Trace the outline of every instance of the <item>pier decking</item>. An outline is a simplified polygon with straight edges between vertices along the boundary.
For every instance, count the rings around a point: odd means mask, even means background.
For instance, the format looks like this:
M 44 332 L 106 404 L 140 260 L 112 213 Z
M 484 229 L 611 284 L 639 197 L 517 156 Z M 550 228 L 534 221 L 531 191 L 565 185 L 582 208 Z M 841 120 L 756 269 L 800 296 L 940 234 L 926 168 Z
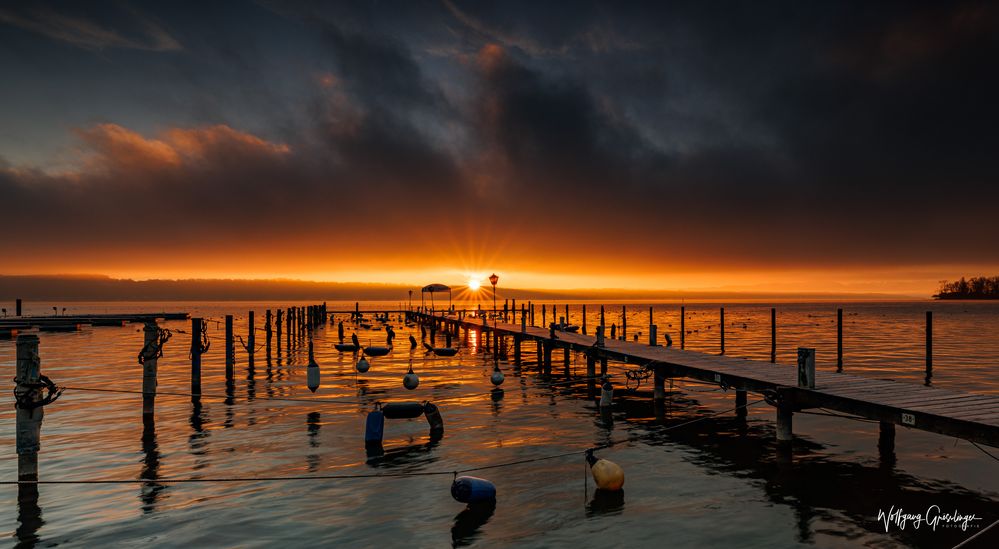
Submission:
M 762 393 L 777 406 L 778 440 L 789 441 L 791 437 L 791 418 L 794 412 L 810 408 L 821 408 L 881 422 L 882 440 L 893 440 L 896 425 L 952 436 L 999 448 L 999 396 L 968 393 L 910 383 L 832 372 L 816 372 L 814 389 L 799 387 L 797 367 L 606 338 L 600 347 L 595 336 L 559 331 L 555 331 L 556 340 L 549 329 L 474 317 L 443 316 L 439 314 L 416 313 L 423 321 L 451 327 L 494 332 L 493 338 L 511 337 L 519 358 L 521 341 L 531 341 L 537 345 L 545 367 L 551 369 L 551 349 L 559 348 L 586 353 L 590 375 L 595 361 L 601 360 L 603 372 L 607 360 L 650 367 L 655 371 L 657 395 L 665 378 L 687 377 L 735 389 L 737 403 L 745 404 L 746 392 Z

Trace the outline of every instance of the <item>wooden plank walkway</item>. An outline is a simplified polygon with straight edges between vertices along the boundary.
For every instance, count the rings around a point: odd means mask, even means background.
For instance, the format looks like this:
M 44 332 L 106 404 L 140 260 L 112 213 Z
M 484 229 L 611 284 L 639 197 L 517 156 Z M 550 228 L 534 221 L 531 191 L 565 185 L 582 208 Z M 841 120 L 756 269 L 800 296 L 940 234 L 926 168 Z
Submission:
M 777 394 L 779 404 L 787 410 L 778 410 L 778 423 L 784 420 L 789 436 L 791 413 L 810 408 L 821 408 L 881 422 L 882 435 L 893 436 L 896 425 L 952 436 L 999 448 L 999 395 L 985 395 L 843 373 L 816 371 L 815 389 L 797 387 L 797 366 L 776 364 L 606 338 L 603 347 L 597 347 L 595 336 L 556 331 L 557 340 L 552 340 L 548 329 L 517 324 L 489 321 L 484 325 L 481 318 L 432 316 L 419 312 L 416 317 L 424 321 L 477 330 L 495 331 L 497 336 L 513 338 L 517 345 L 522 341 L 532 341 L 539 345 L 570 349 L 598 359 L 652 367 L 658 377 L 688 377 L 743 391 Z

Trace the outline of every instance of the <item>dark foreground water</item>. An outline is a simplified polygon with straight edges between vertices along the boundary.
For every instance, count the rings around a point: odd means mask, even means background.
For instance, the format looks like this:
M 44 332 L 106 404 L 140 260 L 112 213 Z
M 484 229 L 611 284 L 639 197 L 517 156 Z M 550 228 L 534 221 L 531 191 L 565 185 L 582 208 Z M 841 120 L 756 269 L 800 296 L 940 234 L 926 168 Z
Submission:
M 31 546 L 405 546 L 409 547 L 480 546 L 676 547 L 899 546 L 950 547 L 999 518 L 999 464 L 965 441 L 899 428 L 894 456 L 878 456 L 878 424 L 797 413 L 793 462 L 777 459 L 772 408 L 764 404 L 751 407 L 746 424 L 727 412 L 675 430 L 670 426 L 733 408 L 733 393 L 676 379 L 668 418 L 656 420 L 646 384 L 633 394 L 624 389 L 624 365 L 611 364 L 618 388 L 612 423 L 603 422 L 583 383 L 566 384 L 558 351 L 551 383 L 538 377 L 533 349 L 527 344 L 521 369 L 501 358 L 506 377 L 502 395 L 490 393 L 493 357 L 482 352 L 473 334 L 459 356 L 445 360 L 410 351 L 407 336 L 415 331 L 393 318 L 399 338 L 391 356 L 373 359 L 369 373 L 356 375 L 353 356 L 333 351 L 334 326 L 315 331 L 316 355 L 322 369 L 322 386 L 314 396 L 305 386 L 305 345 L 296 343 L 288 353 L 284 334 L 269 363 L 261 349 L 251 370 L 240 347 L 233 398 L 225 398 L 222 327 L 211 322 L 212 347 L 204 359 L 201 405 L 184 396 L 158 396 L 154 423 L 143 425 L 139 396 L 72 390 L 45 409 L 40 464 L 41 479 L 221 478 L 308 475 L 445 472 L 576 451 L 608 442 L 619 443 L 599 453 L 626 469 L 624 495 L 596 494 L 579 455 L 476 472 L 497 484 L 496 509 L 468 510 L 449 496 L 450 475 L 393 478 L 179 484 L 41 485 L 37 502 L 18 502 L 17 486 L 0 486 L 0 527 L 10 545 Z M 925 310 L 934 310 L 934 385 L 970 391 L 999 394 L 999 303 L 849 303 L 844 305 L 846 372 L 923 382 Z M 43 372 L 62 386 L 139 390 L 142 372 L 135 359 L 142 342 L 141 325 L 40 335 Z M 835 369 L 836 303 L 778 304 L 779 362 L 791 363 L 798 345 L 818 348 L 818 368 Z M 385 457 L 368 460 L 363 443 L 364 418 L 375 402 L 437 400 L 447 428 L 442 440 L 430 440 L 426 420 L 386 420 Z M 769 304 L 727 304 L 726 309 L 726 354 L 769 361 Z M 219 320 L 227 313 L 237 314 L 236 333 L 245 335 L 246 311 L 254 309 L 261 327 L 265 308 L 287 307 L 288 303 L 74 304 L 68 312 L 182 310 Z M 190 373 L 188 321 L 162 323 L 175 332 L 159 364 L 161 392 L 189 393 Z M 14 341 L 0 339 L 0 364 L 7 405 L 0 407 L 0 479 L 16 479 L 12 385 Z M 951 526 L 884 526 L 877 513 L 903 508 L 905 513 L 924 514 L 934 507 L 982 517 L 965 531 Z M 718 352 L 718 304 L 687 304 L 687 349 Z M 679 343 L 679 306 L 656 304 L 656 323 Z M 628 305 L 629 338 L 648 329 L 648 305 Z M 364 342 L 382 343 L 385 331 L 349 326 Z M 422 383 L 414 392 L 404 389 L 400 380 L 411 363 Z M 607 305 L 607 323 L 620 323 L 621 304 Z M 585 376 L 585 361 L 574 355 L 570 372 Z M 598 304 L 588 305 L 589 325 L 596 325 Z M 580 323 L 578 305 L 569 314 Z M 275 400 L 299 397 L 313 402 Z

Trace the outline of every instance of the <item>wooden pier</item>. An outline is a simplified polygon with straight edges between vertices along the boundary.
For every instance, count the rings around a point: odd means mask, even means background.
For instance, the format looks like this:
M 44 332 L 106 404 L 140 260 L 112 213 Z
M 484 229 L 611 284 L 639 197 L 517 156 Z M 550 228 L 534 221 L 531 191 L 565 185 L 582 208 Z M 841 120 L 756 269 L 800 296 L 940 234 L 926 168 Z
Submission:
M 881 444 L 893 445 L 896 425 L 960 438 L 999 448 L 999 396 L 962 392 L 910 383 L 832 372 L 814 371 L 814 354 L 812 354 L 812 377 L 803 386 L 798 367 L 664 347 L 652 340 L 647 344 L 604 338 L 604 326 L 598 326 L 594 336 L 530 326 L 528 312 L 521 311 L 521 323 L 502 322 L 502 312 L 493 318 L 421 313 L 410 313 L 419 321 L 454 330 L 464 329 L 493 334 L 482 338 L 485 343 L 492 339 L 495 347 L 501 338 L 513 339 L 515 361 L 521 356 L 521 344 L 528 340 L 536 345 L 540 366 L 544 371 L 551 372 L 552 349 L 580 352 L 587 357 L 588 378 L 595 378 L 595 363 L 600 362 L 601 376 L 607 372 L 607 360 L 647 367 L 655 372 L 655 398 L 662 398 L 664 380 L 670 378 L 691 378 L 733 389 L 737 405 L 746 403 L 746 392 L 761 393 L 777 410 L 777 438 L 779 442 L 790 442 L 792 438 L 792 419 L 795 412 L 813 408 L 821 408 L 881 422 Z M 655 325 L 649 325 L 651 335 L 655 333 Z

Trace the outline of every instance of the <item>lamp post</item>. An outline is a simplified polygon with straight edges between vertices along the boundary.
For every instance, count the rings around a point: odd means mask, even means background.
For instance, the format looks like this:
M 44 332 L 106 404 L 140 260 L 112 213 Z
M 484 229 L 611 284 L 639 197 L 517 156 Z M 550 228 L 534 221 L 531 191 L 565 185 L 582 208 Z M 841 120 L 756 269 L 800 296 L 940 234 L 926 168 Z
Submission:
M 496 314 L 496 286 L 498 282 L 499 277 L 494 273 L 488 278 L 493 288 L 493 307 L 494 319 Z

